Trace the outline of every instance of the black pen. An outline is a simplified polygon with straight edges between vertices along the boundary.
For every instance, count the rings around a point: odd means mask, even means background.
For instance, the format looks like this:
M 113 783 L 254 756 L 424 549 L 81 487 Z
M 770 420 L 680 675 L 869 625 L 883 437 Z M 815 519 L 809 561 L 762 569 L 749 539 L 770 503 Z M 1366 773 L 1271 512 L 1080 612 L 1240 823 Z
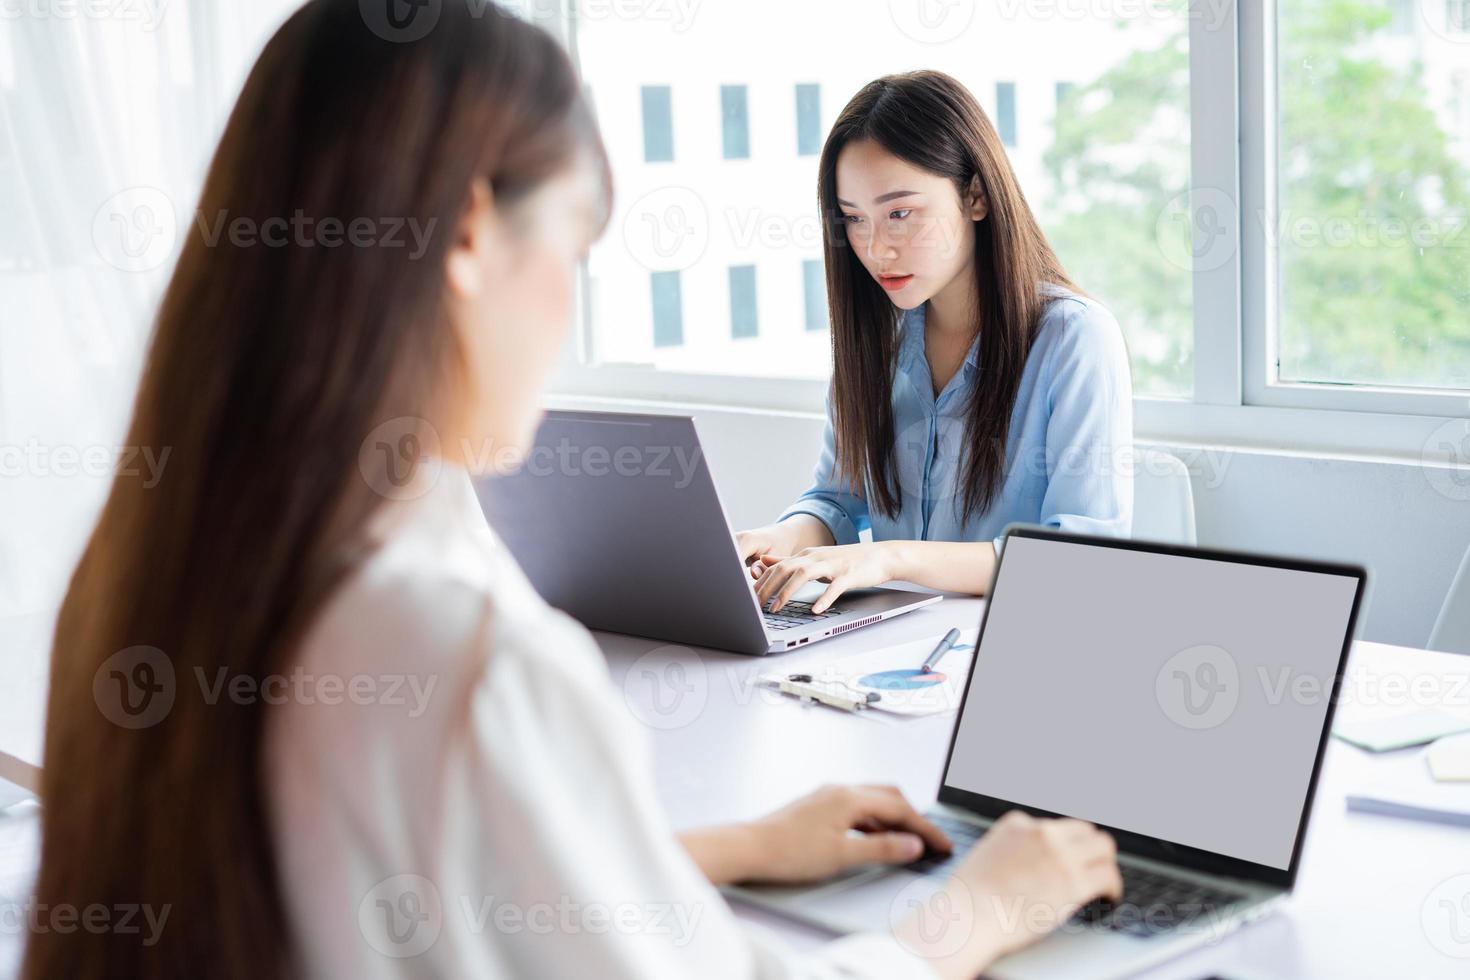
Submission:
M 921 673 L 928 674 L 939 661 L 958 640 L 961 634 L 959 628 L 953 628 L 943 637 L 933 651 L 928 655 L 921 668 Z

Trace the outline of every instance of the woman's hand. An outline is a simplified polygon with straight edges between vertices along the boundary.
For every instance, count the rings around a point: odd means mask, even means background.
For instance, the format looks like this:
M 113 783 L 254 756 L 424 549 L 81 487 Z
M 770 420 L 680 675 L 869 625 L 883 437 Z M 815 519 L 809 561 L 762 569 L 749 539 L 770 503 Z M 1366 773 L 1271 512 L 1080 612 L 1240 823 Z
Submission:
M 910 950 L 927 958 L 942 976 L 973 976 L 999 957 L 1032 943 L 1066 922 L 1085 903 L 1099 897 L 1121 900 L 1122 884 L 1113 838 L 1087 822 L 1070 819 L 1038 819 L 1019 811 L 1008 812 L 987 831 L 941 890 L 896 929 L 897 938 Z
M 736 543 L 742 560 L 751 566 L 753 575 L 763 565 L 753 560 L 766 554 L 790 555 L 806 547 L 834 544 L 831 533 L 823 522 L 809 514 L 796 514 L 779 523 L 735 533 Z
M 706 876 L 715 884 L 743 881 L 783 882 L 787 883 L 819 881 L 858 865 L 870 863 L 897 864 L 912 862 L 928 847 L 947 854 L 952 845 L 942 832 L 914 809 L 897 789 L 890 786 L 834 786 L 822 788 L 765 817 L 750 823 L 681 833 L 680 840 Z
M 767 554 L 760 554 L 753 569 L 758 581 L 757 597 L 762 607 L 777 613 L 803 586 L 812 581 L 826 581 L 829 586 L 811 606 L 814 613 L 825 612 L 846 590 L 879 585 L 895 578 L 890 542 L 874 542 L 804 549 L 789 557 Z
M 742 560 L 754 567 L 752 560 L 771 553 L 786 554 L 795 549 L 797 536 L 792 528 L 785 527 L 781 524 L 775 524 L 736 533 L 736 544 Z
M 774 882 L 806 882 L 822 880 L 855 866 L 871 863 L 902 864 L 919 859 L 926 846 L 948 854 L 952 844 L 942 832 L 909 804 L 901 792 L 893 786 L 829 786 L 818 790 L 751 824 L 763 842 L 765 857 L 751 879 Z

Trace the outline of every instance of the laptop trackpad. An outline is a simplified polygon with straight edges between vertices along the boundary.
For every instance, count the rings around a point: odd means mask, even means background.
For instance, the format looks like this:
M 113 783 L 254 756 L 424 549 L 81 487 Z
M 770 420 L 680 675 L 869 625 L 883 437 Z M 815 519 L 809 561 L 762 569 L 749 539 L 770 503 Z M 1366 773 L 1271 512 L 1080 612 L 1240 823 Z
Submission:
M 937 903 L 934 894 L 943 888 L 947 876 L 939 875 L 923 875 L 900 869 L 846 887 L 825 892 L 815 901 L 823 919 L 845 925 L 853 931 L 890 930 L 893 924 L 902 921 L 922 909 L 921 915 L 944 911 L 930 906 Z

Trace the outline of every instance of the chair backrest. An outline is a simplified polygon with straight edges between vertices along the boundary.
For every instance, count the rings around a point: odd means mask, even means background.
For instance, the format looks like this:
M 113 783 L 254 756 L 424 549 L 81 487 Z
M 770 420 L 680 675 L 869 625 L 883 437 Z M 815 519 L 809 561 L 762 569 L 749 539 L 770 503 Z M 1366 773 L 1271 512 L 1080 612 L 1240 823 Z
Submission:
M 1134 508 L 1132 538 L 1188 545 L 1196 544 L 1195 516 L 1190 475 L 1187 466 L 1176 457 L 1164 451 L 1147 447 L 1137 447 L 1134 482 Z
M 1467 550 L 1453 579 L 1442 607 L 1433 628 L 1427 645 L 1429 649 L 1470 655 L 1470 550 Z

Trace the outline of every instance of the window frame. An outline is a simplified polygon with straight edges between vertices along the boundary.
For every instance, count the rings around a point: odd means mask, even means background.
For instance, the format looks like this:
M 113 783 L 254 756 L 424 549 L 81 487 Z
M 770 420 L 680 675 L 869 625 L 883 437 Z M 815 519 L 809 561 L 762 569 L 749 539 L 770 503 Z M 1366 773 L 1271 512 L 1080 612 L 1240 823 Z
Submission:
M 1242 236 L 1243 318 L 1239 330 L 1243 360 L 1242 395 L 1244 404 L 1275 408 L 1446 418 L 1462 416 L 1470 404 L 1470 390 L 1321 382 L 1313 383 L 1282 381 L 1276 375 L 1280 305 L 1279 246 L 1273 242 L 1266 221 L 1247 222 Z M 1279 121 L 1278 95 L 1277 0 L 1253 0 L 1243 4 L 1240 19 L 1240 89 L 1243 118 L 1254 122 L 1240 127 L 1240 154 L 1245 178 L 1241 201 L 1244 214 L 1279 215 L 1276 168 Z
M 1219 12 L 1217 0 L 1190 0 L 1191 209 L 1228 203 L 1222 225 L 1230 258 L 1214 269 L 1196 269 L 1193 275 L 1193 394 L 1188 398 L 1135 395 L 1135 432 L 1140 441 L 1222 445 L 1454 463 L 1462 462 L 1432 447 L 1428 438 L 1448 420 L 1470 417 L 1470 390 L 1392 388 L 1366 385 L 1280 382 L 1274 376 L 1279 280 L 1276 253 L 1262 222 L 1241 221 L 1244 214 L 1276 214 L 1276 0 L 1241 0 L 1227 5 L 1222 22 L 1212 31 L 1209 18 Z M 586 296 L 589 279 L 584 264 L 578 303 L 578 331 L 552 381 L 553 396 L 591 397 L 629 402 L 722 406 L 740 409 L 817 414 L 823 413 L 828 380 L 673 371 L 646 364 L 615 362 L 589 363 L 588 353 L 597 349 Z M 537 6 L 531 18 L 563 38 L 575 58 L 575 0 Z

